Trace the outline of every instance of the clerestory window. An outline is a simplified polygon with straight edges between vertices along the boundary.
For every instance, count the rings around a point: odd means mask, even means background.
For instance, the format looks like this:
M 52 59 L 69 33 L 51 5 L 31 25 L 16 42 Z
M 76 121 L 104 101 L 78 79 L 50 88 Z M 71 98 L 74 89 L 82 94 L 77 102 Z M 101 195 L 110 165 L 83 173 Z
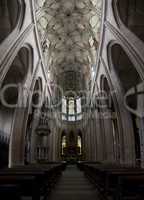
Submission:
M 75 122 L 73 121 L 78 121 L 82 119 L 82 109 L 81 98 L 75 98 L 71 97 L 67 98 L 63 97 L 62 100 L 62 120 L 66 121 Z

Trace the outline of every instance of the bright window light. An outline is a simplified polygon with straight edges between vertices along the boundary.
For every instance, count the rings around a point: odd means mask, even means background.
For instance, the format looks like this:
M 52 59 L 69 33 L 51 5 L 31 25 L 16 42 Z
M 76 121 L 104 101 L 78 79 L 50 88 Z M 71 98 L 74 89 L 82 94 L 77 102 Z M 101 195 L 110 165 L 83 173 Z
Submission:
M 79 99 L 76 99 L 76 106 L 77 114 L 81 113 L 82 111 L 81 102 L 81 98 L 77 98 Z
M 62 113 L 67 114 L 67 102 L 66 98 L 62 98 Z
M 64 114 L 62 114 L 62 120 L 65 121 L 67 120 L 67 116 Z
M 71 115 L 75 114 L 75 103 L 74 98 L 70 98 L 68 102 L 70 103 L 68 103 L 68 107 L 69 113 L 67 114 Z
M 72 121 L 70 122 L 76 121 L 75 116 L 69 116 L 68 119 L 68 121 Z
M 82 152 L 82 143 L 81 136 L 78 136 L 77 145 L 79 148 L 80 149 L 79 154 L 83 153 Z
M 68 99 L 64 97 L 62 99 L 62 120 L 65 121 L 75 122 L 77 119 L 78 121 L 82 119 L 82 107 L 81 98 L 77 98 L 75 99 L 72 97 L 68 98 Z
M 82 114 L 78 115 L 77 115 L 76 119 L 78 120 L 76 121 L 82 120 Z

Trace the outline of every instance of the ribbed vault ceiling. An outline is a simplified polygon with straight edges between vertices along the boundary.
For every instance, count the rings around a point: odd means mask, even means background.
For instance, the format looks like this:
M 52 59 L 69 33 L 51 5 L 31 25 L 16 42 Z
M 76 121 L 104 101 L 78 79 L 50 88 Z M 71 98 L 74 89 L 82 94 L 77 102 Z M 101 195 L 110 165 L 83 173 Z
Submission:
M 42 42 L 43 47 L 47 53 L 46 59 L 48 59 L 48 66 L 53 78 L 60 84 L 65 91 L 70 90 L 76 91 L 82 89 L 88 88 L 88 83 L 90 79 L 91 73 L 91 67 L 95 64 L 96 58 L 96 53 L 98 46 L 99 37 L 100 29 L 100 18 L 101 0 L 46 0 L 43 5 L 41 14 L 38 18 L 38 27 L 40 34 Z

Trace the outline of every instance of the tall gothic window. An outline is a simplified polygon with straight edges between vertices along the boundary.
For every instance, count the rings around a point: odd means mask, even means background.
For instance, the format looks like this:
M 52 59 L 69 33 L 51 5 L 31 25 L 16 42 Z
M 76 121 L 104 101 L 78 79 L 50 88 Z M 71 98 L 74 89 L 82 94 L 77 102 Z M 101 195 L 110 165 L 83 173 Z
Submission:
M 81 136 L 78 136 L 77 141 L 77 145 L 79 149 L 79 155 L 83 154 L 82 153 L 82 140 Z
M 76 116 L 76 120 L 78 121 L 82 119 L 82 107 L 81 98 L 77 98 L 79 99 L 76 99 L 76 111 L 77 115 Z
M 64 96 L 62 99 L 62 119 L 63 121 L 67 120 L 67 100 Z
M 66 143 L 66 136 L 62 136 L 62 155 L 64 155 L 64 149 L 65 149 L 67 144 Z
M 67 98 L 63 97 L 62 102 L 62 120 L 65 120 L 73 122 L 74 121 L 81 120 L 82 118 L 82 113 L 81 98 L 77 98 L 75 99 L 72 97 L 65 99 Z
M 80 114 L 82 112 L 81 99 L 82 98 L 78 98 L 77 100 L 76 98 L 76 110 L 77 114 Z
M 66 98 L 62 98 L 62 113 L 67 114 L 67 102 Z
M 74 115 L 75 113 L 75 102 L 74 98 L 69 98 L 68 103 L 68 114 L 70 115 Z

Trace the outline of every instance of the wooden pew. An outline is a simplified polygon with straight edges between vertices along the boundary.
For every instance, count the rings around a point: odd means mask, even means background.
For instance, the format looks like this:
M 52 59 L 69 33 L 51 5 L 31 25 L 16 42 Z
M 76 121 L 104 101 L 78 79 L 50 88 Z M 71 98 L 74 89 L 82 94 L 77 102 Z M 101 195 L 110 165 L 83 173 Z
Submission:
M 37 165 L 21 166 L 17 166 L 12 168 L 8 168 L 1 171 L 0 174 L 0 194 L 2 193 L 1 190 L 4 184 L 5 185 L 5 188 L 13 189 L 7 186 L 10 185 L 8 184 L 15 185 L 19 188 L 19 192 L 20 196 L 32 196 L 32 199 L 35 200 L 39 200 L 41 195 L 44 196 L 47 194 L 47 193 L 55 183 L 57 179 L 60 175 L 63 168 L 63 166 L 59 164 L 52 164 L 48 165 Z
M 24 167 L 20 166 L 18 166 L 10 169 L 14 171 L 16 170 L 21 171 L 21 170 L 26 172 L 31 171 L 29 172 L 40 171 L 44 172 L 45 176 L 45 180 L 49 189 L 54 186 L 58 179 L 61 175 L 61 172 L 65 169 L 65 165 L 64 164 L 56 163 L 58 164 L 54 163 L 55 164 L 50 163 L 52 164 L 42 164 L 36 165 L 38 164 L 28 165 Z
M 43 183 L 38 177 L 37 179 L 37 175 L 28 174 L 22 173 L 14 173 L 8 174 L 10 173 L 4 174 L 0 173 L 0 187 L 2 190 L 1 186 L 5 185 L 6 188 L 11 190 L 12 188 L 9 187 L 10 183 L 12 185 L 16 185 L 18 189 L 20 190 L 16 192 L 18 192 L 20 196 L 31 196 L 33 200 L 40 200 L 40 196 L 43 195 L 43 191 L 42 193 L 43 187 Z
M 140 171 L 133 170 L 121 171 L 116 170 L 118 171 L 108 172 L 106 173 L 105 184 L 105 193 L 108 197 L 108 195 L 113 196 L 114 199 L 119 200 L 126 198 L 140 200 L 143 200 L 144 198 L 144 192 L 141 191 L 144 191 L 144 172 Z M 143 198 L 141 199 L 139 195 L 143 196 Z M 140 193 L 142 194 L 139 194 Z
M 20 191 L 18 185 L 12 184 L 1 184 L 0 187 L 0 199 L 3 200 L 9 200 L 11 199 L 20 200 L 20 196 L 19 191 Z
M 134 186 L 132 192 L 131 191 L 130 186 L 129 188 L 127 183 L 127 185 L 125 184 L 126 182 L 130 184 L 132 186 L 137 185 L 136 190 L 135 188 L 135 193 L 138 193 L 138 191 L 141 191 L 141 196 L 143 197 L 139 197 L 139 195 L 135 195 L 135 198 L 142 198 L 137 200 L 143 200 L 144 198 L 142 191 L 143 191 L 144 189 L 144 169 L 137 168 L 123 167 L 112 166 L 100 165 L 88 164 L 84 164 L 83 168 L 85 172 L 86 175 L 96 186 L 106 199 L 110 196 L 117 200 L 122 199 L 125 197 L 134 198 L 133 192 L 134 190 Z M 125 191 L 126 187 L 128 191 L 127 196 Z M 137 184 L 135 184 L 135 182 L 137 179 Z

